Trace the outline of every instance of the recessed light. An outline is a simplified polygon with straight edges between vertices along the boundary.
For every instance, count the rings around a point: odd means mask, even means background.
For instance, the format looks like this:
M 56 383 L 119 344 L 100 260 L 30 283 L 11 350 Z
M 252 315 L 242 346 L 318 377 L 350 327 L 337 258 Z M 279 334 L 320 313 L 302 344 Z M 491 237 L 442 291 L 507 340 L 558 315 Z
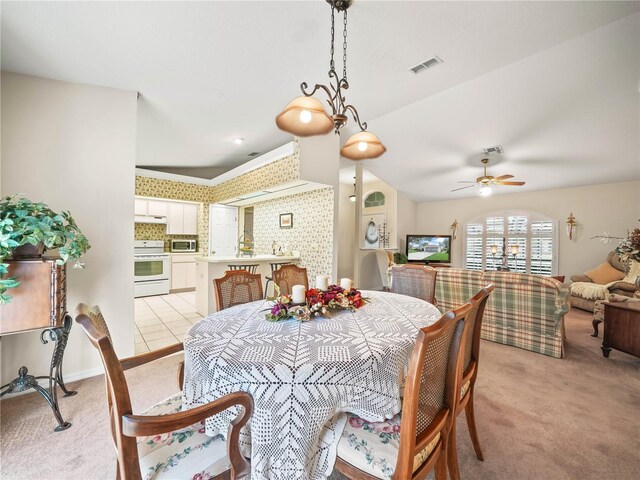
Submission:
M 236 145 L 240 145 L 244 142 L 244 138 L 240 137 L 236 137 L 232 140 Z

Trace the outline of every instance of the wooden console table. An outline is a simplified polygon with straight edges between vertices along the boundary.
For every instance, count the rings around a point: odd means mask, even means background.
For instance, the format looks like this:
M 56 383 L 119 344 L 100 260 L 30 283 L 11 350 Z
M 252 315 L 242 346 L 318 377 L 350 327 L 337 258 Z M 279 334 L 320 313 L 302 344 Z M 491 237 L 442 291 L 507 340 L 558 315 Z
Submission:
M 640 358 L 640 303 L 612 302 L 604 302 L 604 329 L 602 347 L 603 356 L 608 358 L 612 348 Z
M 9 394 L 34 389 L 45 399 L 51 408 L 58 425 L 54 431 L 66 430 L 71 424 L 63 419 L 58 406 L 57 388 L 60 387 L 65 397 L 74 395 L 78 392 L 67 390 L 62 374 L 62 365 L 64 353 L 73 319 L 66 312 L 66 267 L 57 265 L 54 258 L 39 258 L 31 260 L 5 261 L 9 266 L 8 276 L 17 275 L 21 285 L 9 292 L 13 296 L 10 303 L 0 306 L 0 336 L 36 330 L 41 330 L 40 339 L 42 343 L 55 342 L 48 376 L 35 376 L 28 374 L 28 368 L 23 366 L 19 369 L 17 378 L 0 388 L 0 397 Z M 39 385 L 38 379 L 48 379 L 49 384 L 48 390 Z

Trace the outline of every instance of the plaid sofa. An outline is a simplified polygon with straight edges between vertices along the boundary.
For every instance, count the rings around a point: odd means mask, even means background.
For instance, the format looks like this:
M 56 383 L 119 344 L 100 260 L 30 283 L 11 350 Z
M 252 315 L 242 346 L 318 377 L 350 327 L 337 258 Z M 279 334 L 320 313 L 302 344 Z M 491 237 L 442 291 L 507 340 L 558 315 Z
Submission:
M 564 317 L 570 308 L 569 299 L 569 290 L 560 282 L 552 278 L 533 275 L 505 272 L 485 272 L 448 268 L 440 268 L 437 275 L 436 286 L 436 296 L 439 309 L 444 312 L 461 305 L 487 284 L 494 283 L 495 289 L 487 303 L 483 321 L 482 338 L 499 343 L 510 345 L 557 358 L 564 357 Z

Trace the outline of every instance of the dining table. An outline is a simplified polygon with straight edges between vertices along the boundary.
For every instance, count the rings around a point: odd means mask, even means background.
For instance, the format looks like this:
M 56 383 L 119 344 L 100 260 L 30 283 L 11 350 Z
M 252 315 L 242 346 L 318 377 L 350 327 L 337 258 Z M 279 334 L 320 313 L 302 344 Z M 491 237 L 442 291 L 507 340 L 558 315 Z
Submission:
M 361 291 L 368 303 L 356 310 L 332 310 L 326 317 L 315 317 L 305 322 L 291 319 L 274 322 L 266 320 L 265 315 L 273 303 L 267 299 L 239 305 L 209 315 L 192 326 L 184 338 L 185 366 L 183 392 L 183 409 L 195 408 L 237 391 L 249 392 L 255 401 L 252 419 L 240 434 L 241 453 L 251 458 L 251 476 L 252 480 L 307 479 L 324 479 L 330 475 L 335 464 L 337 447 L 347 420 L 347 411 L 373 422 L 391 418 L 401 410 L 401 394 L 410 356 L 420 329 L 436 322 L 442 315 L 434 305 L 420 299 L 387 292 Z M 209 436 L 226 435 L 229 424 L 239 411 L 234 407 L 206 420 L 205 431 Z

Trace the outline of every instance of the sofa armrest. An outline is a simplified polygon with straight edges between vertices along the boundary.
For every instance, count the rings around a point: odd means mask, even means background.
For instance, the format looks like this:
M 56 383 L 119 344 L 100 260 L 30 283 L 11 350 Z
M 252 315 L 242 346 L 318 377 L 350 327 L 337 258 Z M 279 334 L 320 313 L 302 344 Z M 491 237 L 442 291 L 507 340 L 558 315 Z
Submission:
M 629 292 L 634 292 L 638 290 L 638 288 L 635 284 L 624 282 L 616 282 L 616 283 L 609 287 L 609 291 L 620 290 L 626 291 Z
M 574 282 L 582 282 L 593 283 L 592 279 L 585 275 L 581 274 L 582 275 L 573 275 L 569 278 Z

